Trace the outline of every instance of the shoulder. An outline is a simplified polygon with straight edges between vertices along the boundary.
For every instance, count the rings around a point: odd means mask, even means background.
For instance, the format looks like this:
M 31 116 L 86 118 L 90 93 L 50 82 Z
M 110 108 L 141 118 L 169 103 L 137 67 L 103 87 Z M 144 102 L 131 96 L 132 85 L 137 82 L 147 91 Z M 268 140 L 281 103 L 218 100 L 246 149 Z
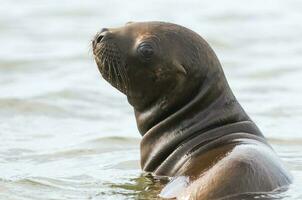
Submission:
M 230 194 L 235 194 L 249 192 L 268 192 L 284 185 L 288 185 L 291 181 L 290 176 L 272 149 L 264 144 L 254 142 L 234 146 L 232 150 L 206 171 L 187 188 L 186 193 L 195 196 L 193 199 L 211 199 L 216 198 Z

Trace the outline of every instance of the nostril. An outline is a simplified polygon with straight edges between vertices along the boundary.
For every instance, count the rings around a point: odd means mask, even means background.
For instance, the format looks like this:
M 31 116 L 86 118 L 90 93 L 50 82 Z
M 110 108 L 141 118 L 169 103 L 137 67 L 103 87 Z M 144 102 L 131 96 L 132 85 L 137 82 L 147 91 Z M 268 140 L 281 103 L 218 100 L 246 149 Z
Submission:
M 102 42 L 101 41 L 104 36 L 105 35 L 101 34 L 99 35 L 98 35 L 96 39 L 96 43 Z
M 108 31 L 110 30 L 106 28 L 102 28 L 98 35 L 97 35 L 95 40 L 95 44 L 100 43 L 105 36 L 106 34 L 107 36 Z

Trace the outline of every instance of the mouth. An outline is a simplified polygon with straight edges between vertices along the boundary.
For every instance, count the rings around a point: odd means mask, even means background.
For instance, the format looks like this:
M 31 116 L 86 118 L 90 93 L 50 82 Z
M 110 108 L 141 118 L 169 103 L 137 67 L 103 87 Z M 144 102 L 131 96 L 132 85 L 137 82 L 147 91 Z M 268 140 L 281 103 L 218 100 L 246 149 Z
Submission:
M 127 94 L 129 90 L 129 79 L 127 74 L 125 60 L 122 56 L 122 54 L 118 47 L 114 42 L 110 40 L 102 41 L 95 40 L 92 42 L 94 58 L 98 67 L 99 70 L 103 78 L 113 86 L 123 93 Z

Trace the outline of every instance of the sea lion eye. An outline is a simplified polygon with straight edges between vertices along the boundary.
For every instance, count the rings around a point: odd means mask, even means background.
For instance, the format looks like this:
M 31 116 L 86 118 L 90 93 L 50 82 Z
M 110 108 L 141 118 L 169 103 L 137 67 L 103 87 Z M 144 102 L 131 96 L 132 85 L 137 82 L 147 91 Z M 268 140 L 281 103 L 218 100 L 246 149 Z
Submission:
M 152 55 L 154 54 L 154 50 L 151 44 L 147 43 L 141 43 L 138 47 L 138 52 L 146 59 L 151 59 Z

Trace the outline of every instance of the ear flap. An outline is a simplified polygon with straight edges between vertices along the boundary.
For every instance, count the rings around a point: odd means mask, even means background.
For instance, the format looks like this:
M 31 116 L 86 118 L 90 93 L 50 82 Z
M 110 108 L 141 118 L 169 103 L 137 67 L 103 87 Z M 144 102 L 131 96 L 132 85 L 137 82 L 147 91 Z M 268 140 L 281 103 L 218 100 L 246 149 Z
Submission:
M 187 72 L 184 66 L 178 62 L 177 61 L 173 63 L 176 68 L 178 72 L 182 73 L 183 75 L 187 75 Z

